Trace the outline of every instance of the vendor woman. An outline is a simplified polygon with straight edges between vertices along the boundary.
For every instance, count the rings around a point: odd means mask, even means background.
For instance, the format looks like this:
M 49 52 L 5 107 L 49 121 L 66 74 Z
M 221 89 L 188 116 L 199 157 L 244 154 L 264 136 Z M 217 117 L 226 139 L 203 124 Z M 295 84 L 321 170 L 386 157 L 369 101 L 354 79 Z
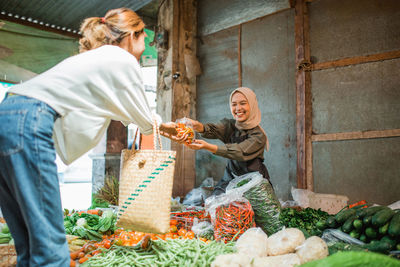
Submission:
M 224 174 L 222 178 L 215 187 L 213 194 L 216 195 L 224 193 L 227 186 L 231 180 L 238 176 L 251 172 L 257 171 L 261 173 L 263 177 L 269 180 L 269 175 L 266 167 L 263 163 L 264 159 L 264 148 L 268 151 L 269 145 L 265 132 L 260 125 L 261 119 L 261 114 L 255 93 L 251 89 L 244 87 L 240 87 L 233 91 L 230 96 L 230 108 L 234 119 L 224 119 L 215 124 L 211 123 L 202 123 L 191 119 L 194 130 L 200 133 L 204 138 L 221 140 L 224 144 L 218 145 L 211 144 L 203 140 L 197 139 L 187 146 L 195 150 L 204 149 L 228 159 Z

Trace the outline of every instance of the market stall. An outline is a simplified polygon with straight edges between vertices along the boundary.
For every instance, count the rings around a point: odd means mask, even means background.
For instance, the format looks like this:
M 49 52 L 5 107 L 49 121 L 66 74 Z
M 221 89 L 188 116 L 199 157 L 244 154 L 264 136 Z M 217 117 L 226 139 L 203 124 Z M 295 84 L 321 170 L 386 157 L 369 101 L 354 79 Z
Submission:
M 64 224 L 71 256 L 71 266 L 221 266 L 340 266 L 346 261 L 351 266 L 361 266 L 367 263 L 371 266 L 400 266 L 400 214 L 397 202 L 390 206 L 380 206 L 362 201 L 349 205 L 345 204 L 338 212 L 331 212 L 333 203 L 329 206 L 326 199 L 322 208 L 310 208 L 304 202 L 304 195 L 312 196 L 312 193 L 303 191 L 303 198 L 297 198 L 299 192 L 292 190 L 296 200 L 281 202 L 275 200 L 273 192 L 262 186 L 265 181 L 259 179 L 260 174 L 255 173 L 236 178 L 231 182 L 226 194 L 207 198 L 203 206 L 186 206 L 178 199 L 171 199 L 171 209 L 168 232 L 162 233 L 146 233 L 130 229 L 118 227 L 118 206 L 107 204 L 111 197 L 103 198 L 100 189 L 97 198 L 97 203 L 102 203 L 100 208 L 94 204 L 90 209 L 82 211 L 64 210 Z M 1 226 L 0 245 L 3 266 L 15 265 L 16 257 L 7 225 L 3 219 Z

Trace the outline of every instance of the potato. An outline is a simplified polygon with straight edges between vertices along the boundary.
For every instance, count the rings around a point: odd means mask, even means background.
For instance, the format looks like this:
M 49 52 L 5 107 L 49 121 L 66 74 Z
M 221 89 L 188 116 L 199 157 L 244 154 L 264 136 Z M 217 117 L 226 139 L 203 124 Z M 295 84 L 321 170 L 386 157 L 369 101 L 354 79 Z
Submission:
M 289 253 L 291 254 L 279 255 L 280 256 L 261 257 L 255 258 L 253 261 L 252 267 L 291 267 L 300 265 L 300 260 L 298 256 L 294 253 Z
M 302 244 L 302 245 L 297 248 L 296 249 L 296 253 L 299 257 L 301 261 L 302 264 L 313 260 L 321 259 L 326 257 L 330 254 L 329 253 L 327 245 L 324 240 L 317 236 L 313 236 L 309 238 Z
M 282 255 L 295 252 L 295 248 L 301 245 L 305 240 L 304 235 L 302 231 L 296 228 L 286 228 L 270 236 L 267 240 L 267 252 L 269 256 L 273 256 Z

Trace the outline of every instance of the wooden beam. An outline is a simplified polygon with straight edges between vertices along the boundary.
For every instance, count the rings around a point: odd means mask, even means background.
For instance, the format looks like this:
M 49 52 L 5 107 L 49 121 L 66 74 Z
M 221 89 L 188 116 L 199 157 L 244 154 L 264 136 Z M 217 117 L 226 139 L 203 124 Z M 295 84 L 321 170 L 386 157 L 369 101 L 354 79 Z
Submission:
M 241 53 L 241 33 L 242 27 L 241 23 L 238 27 L 238 87 L 242 87 L 242 70 Z
M 0 15 L 0 20 L 10 21 L 11 22 L 27 26 L 35 28 L 41 30 L 49 32 L 51 32 L 70 37 L 77 39 L 80 39 L 82 36 L 80 34 L 66 31 L 53 28 L 42 25 L 24 20 L 19 19 L 9 16 L 1 14 Z
M 312 64 L 312 70 L 314 71 L 332 68 L 343 67 L 345 66 L 361 64 L 366 63 L 380 61 L 393 59 L 400 58 L 400 50 L 396 51 L 393 51 L 381 53 L 370 55 L 345 58 L 332 61 L 318 63 Z
M 196 0 L 173 0 L 173 20 L 172 39 L 171 43 L 172 49 L 172 74 L 179 74 L 172 82 L 172 108 L 171 121 L 185 117 L 189 117 L 195 119 L 195 107 L 196 77 L 191 76 L 186 70 L 192 66 L 186 66 L 185 61 L 185 57 L 196 56 L 197 16 L 197 11 Z M 171 142 L 171 148 L 177 151 L 177 158 L 176 162 L 174 183 L 173 190 L 173 195 L 184 197 L 195 185 L 196 180 L 195 169 L 195 151 L 175 142 Z
M 297 164 L 297 188 L 307 188 L 307 162 L 310 163 L 310 156 L 307 157 L 307 139 L 312 138 L 309 135 L 311 124 L 308 117 L 310 113 L 309 110 L 310 106 L 308 93 L 310 90 L 309 73 L 306 69 L 301 67 L 304 63 L 309 61 L 309 54 L 308 33 L 306 33 L 308 25 L 307 7 L 305 0 L 296 0 L 295 7 L 295 62 L 297 67 L 296 72 L 296 114 Z
M 399 137 L 400 135 L 400 129 L 392 129 L 388 130 L 367 131 L 349 132 L 336 133 L 322 134 L 316 134 L 312 135 L 312 141 L 314 142 L 333 141 L 348 140 L 369 139 L 378 138 Z

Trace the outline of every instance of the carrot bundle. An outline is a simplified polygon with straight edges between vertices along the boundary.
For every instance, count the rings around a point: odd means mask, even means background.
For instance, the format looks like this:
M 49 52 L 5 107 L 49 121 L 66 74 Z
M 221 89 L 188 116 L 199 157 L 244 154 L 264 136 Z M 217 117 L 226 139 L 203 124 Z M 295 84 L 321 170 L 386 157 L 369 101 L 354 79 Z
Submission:
M 187 134 L 188 137 L 187 138 L 186 142 L 187 144 L 191 144 L 193 142 L 194 136 L 194 132 L 192 128 L 188 127 L 183 123 L 177 123 L 177 125 L 176 129 L 178 133 L 177 135 L 178 137 L 182 137 L 183 135 Z
M 214 232 L 214 236 L 217 241 L 221 240 L 225 243 L 233 239 L 237 240 L 241 234 L 242 234 L 248 229 L 255 226 L 254 213 L 250 204 L 248 201 L 233 201 L 228 204 L 224 205 L 218 206 L 215 211 Z

